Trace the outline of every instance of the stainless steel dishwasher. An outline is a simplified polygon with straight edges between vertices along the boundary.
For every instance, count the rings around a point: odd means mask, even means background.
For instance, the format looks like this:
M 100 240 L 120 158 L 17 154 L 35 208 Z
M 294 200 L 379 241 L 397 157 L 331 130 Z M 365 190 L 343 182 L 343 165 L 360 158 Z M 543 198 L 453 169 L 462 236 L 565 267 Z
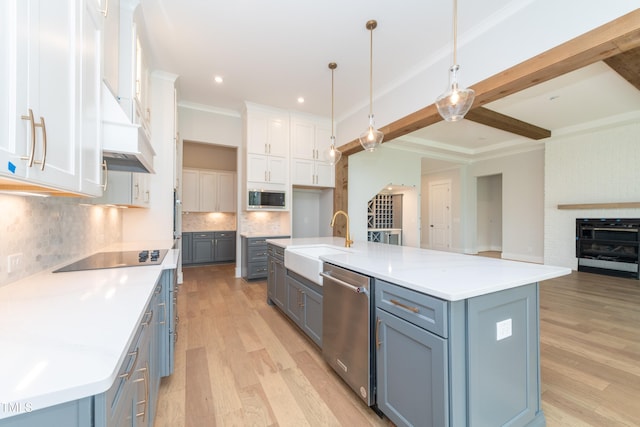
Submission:
M 373 298 L 370 292 L 371 278 L 325 262 L 323 266 L 323 298 L 322 349 L 323 357 L 353 390 L 370 406 L 375 404 L 374 388 L 375 378 L 375 366 L 371 340 L 372 321 L 371 317 Z

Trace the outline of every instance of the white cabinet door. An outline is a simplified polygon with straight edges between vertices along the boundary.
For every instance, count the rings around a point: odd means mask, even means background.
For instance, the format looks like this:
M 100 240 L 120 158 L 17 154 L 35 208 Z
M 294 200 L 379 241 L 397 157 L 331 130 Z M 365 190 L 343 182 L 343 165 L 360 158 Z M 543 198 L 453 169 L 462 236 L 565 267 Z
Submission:
M 29 121 L 23 120 L 22 126 L 27 130 L 28 138 L 36 140 L 34 166 L 28 169 L 27 175 L 31 180 L 44 184 L 50 184 L 61 189 L 78 190 L 78 177 L 76 171 L 76 152 L 77 142 L 75 130 L 75 118 L 78 74 L 76 64 L 76 26 L 77 12 L 75 0 L 31 0 L 29 4 L 29 11 L 25 27 L 20 31 L 27 31 L 29 39 L 26 69 L 28 80 L 28 91 L 26 99 L 18 99 L 18 114 L 27 115 L 33 110 L 34 118 L 43 127 L 35 129 L 35 135 Z
M 320 162 L 315 162 L 315 185 L 322 187 L 335 187 L 335 168 L 328 163 Z
M 311 122 L 297 118 L 291 120 L 291 155 L 293 158 L 314 160 L 316 158 L 315 133 L 315 125 Z
M 236 212 L 236 173 L 228 173 L 220 172 L 218 178 L 218 211 L 223 212 Z
M 103 80 L 111 92 L 114 96 L 118 96 L 119 80 L 119 62 L 120 24 L 120 0 L 101 0 L 99 6 L 103 12 L 104 25 L 103 34 L 104 34 L 103 41 Z
M 330 143 L 331 131 L 330 126 L 325 126 L 321 124 L 315 127 L 315 147 L 317 151 L 318 155 L 315 159 L 319 161 L 325 162 L 324 155 L 326 150 L 330 147 Z
M 101 196 L 103 189 L 102 183 L 103 177 L 101 166 L 102 160 L 102 147 L 101 140 L 102 136 L 101 117 L 100 111 L 101 101 L 100 95 L 101 89 L 101 54 L 102 36 L 101 27 L 103 18 L 99 12 L 96 0 L 83 0 L 81 33 L 80 88 L 80 107 L 77 119 L 80 149 L 80 193 Z
M 247 181 L 264 183 L 268 182 L 268 156 L 264 155 L 254 154 L 248 154 L 247 161 Z
M 214 212 L 218 211 L 218 173 L 199 170 L 199 194 L 200 198 L 199 211 L 208 212 Z
M 288 158 L 280 157 L 268 156 L 268 174 L 269 182 L 273 184 L 286 184 L 288 181 Z
M 183 169 L 182 196 L 182 210 L 186 212 L 195 212 L 199 211 L 199 176 L 198 171 Z
M 268 125 L 268 154 L 274 156 L 289 157 L 289 137 L 290 133 L 288 117 L 274 114 L 269 117 L 267 125 Z
M 315 183 L 314 164 L 313 160 L 296 159 L 292 159 L 292 185 L 299 185 L 310 186 Z
M 254 154 L 262 154 L 287 157 L 289 154 L 289 120 L 287 112 L 269 111 L 249 108 L 247 112 L 247 152 Z
M 25 98 L 26 85 L 24 72 L 25 66 L 24 59 L 21 63 L 22 67 L 16 70 L 17 59 L 18 55 L 24 56 L 24 43 L 17 42 L 18 32 L 18 27 L 22 28 L 26 15 L 26 2 L 19 0 L 5 0 L 0 2 L 0 91 L 1 95 L 0 100 L 0 171 L 3 175 L 25 177 L 27 172 L 23 162 L 18 158 L 25 153 L 27 148 L 25 136 L 17 137 L 16 132 L 19 128 L 24 135 L 24 128 L 20 119 L 22 112 L 18 113 L 16 110 L 18 94 Z M 19 23 L 18 16 L 21 18 Z

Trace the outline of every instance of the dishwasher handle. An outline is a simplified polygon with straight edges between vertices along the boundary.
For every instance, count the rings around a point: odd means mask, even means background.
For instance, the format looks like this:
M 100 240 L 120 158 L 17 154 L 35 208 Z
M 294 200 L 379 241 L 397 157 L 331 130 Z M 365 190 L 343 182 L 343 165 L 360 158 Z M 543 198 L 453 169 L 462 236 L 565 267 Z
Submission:
M 352 290 L 356 293 L 368 295 L 369 293 L 368 289 L 366 287 L 356 286 L 355 286 L 337 278 L 329 274 L 324 272 L 320 272 L 319 274 L 324 277 L 334 281 L 340 285 Z

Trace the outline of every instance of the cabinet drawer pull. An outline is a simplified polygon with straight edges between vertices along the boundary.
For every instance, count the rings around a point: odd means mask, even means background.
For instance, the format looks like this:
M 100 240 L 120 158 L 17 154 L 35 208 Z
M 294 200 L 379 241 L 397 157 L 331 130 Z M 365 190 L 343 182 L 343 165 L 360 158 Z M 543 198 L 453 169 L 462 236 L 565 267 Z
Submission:
M 153 317 L 153 310 L 148 311 L 150 312 L 144 313 L 148 316 L 148 320 L 147 320 L 143 322 L 142 323 L 143 326 L 147 326 L 150 324 Z
M 416 307 L 412 307 L 404 304 L 394 299 L 390 299 L 390 302 L 397 306 L 401 307 L 405 309 L 414 313 L 419 313 L 419 309 Z
M 125 378 L 125 380 L 129 380 L 131 376 L 135 369 L 137 362 L 139 350 L 137 347 L 136 350 L 127 354 L 128 357 L 134 357 L 131 367 L 129 371 L 119 375 L 118 377 L 121 378 Z

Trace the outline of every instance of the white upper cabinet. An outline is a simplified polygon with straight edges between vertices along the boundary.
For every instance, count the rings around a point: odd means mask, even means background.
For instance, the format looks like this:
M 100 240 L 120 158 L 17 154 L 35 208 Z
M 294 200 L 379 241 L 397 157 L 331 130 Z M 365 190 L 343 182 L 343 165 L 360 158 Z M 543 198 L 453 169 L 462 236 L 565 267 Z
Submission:
M 259 106 L 252 104 L 247 104 L 245 114 L 247 157 L 247 187 L 252 188 L 258 188 L 285 189 L 289 182 L 289 154 L 290 128 L 289 113 L 286 111 Z
M 0 38 L 2 45 L 0 71 L 3 75 L 0 85 L 2 89 L 2 140 L 0 144 L 0 174 L 35 186 L 67 192 L 95 195 L 99 192 L 100 166 L 93 153 L 100 149 L 100 137 L 95 128 L 99 123 L 96 119 L 100 113 L 100 99 L 95 88 L 99 83 L 101 65 L 100 28 L 94 20 L 98 5 L 96 0 L 33 0 L 29 1 L 7 0 L 0 5 L 3 23 Z M 3 188 L 12 188 L 4 181 Z
M 99 0 L 100 11 L 103 16 L 104 22 L 103 55 L 104 59 L 103 64 L 103 79 L 110 92 L 116 97 L 119 89 L 119 66 L 120 62 L 119 57 L 120 25 L 120 0 Z
M 323 118 L 292 114 L 291 121 L 291 159 L 292 181 L 293 185 L 324 187 L 334 187 L 335 168 L 324 160 L 324 152 L 330 145 L 331 131 L 329 121 Z
M 236 212 L 236 175 L 234 172 L 183 168 L 182 194 L 183 212 Z
M 253 108 L 247 105 L 247 152 L 255 154 L 261 154 L 285 157 L 289 157 L 289 114 L 285 111 L 275 110 L 271 111 L 260 108 Z

